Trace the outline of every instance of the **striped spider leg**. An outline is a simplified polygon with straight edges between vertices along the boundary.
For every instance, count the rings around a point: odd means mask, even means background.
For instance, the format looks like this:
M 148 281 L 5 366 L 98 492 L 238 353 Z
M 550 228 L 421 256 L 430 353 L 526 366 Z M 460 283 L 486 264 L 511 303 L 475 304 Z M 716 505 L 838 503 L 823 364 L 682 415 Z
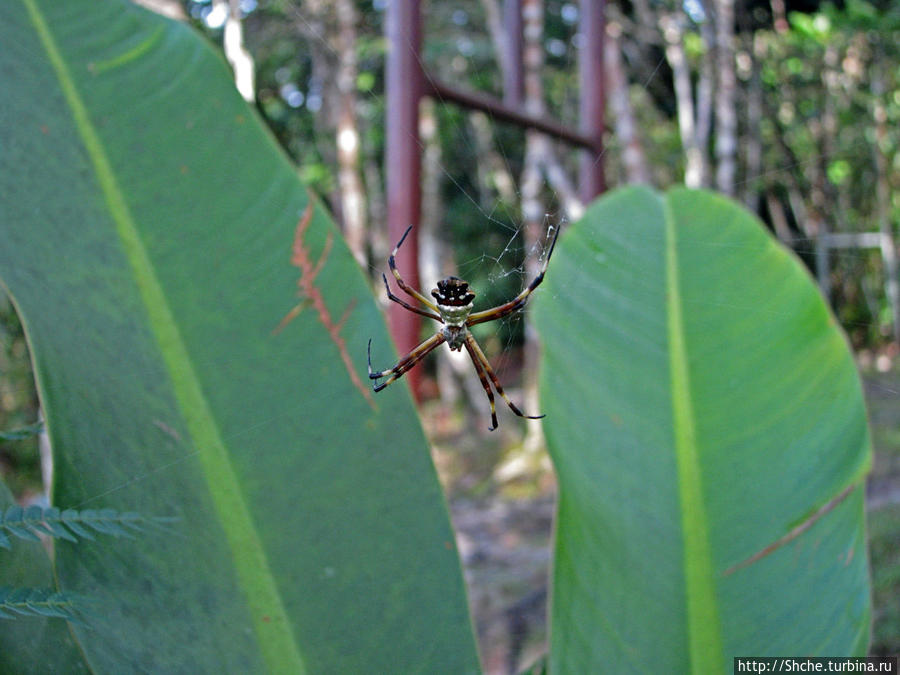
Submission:
M 373 383 L 373 390 L 378 393 L 411 369 L 429 353 L 445 341 L 452 351 L 461 351 L 464 346 L 469 355 L 490 403 L 492 425 L 488 430 L 494 430 L 498 426 L 493 389 L 503 398 L 513 413 L 520 417 L 531 419 L 541 419 L 545 415 L 527 416 L 508 397 L 489 362 L 469 329 L 473 325 L 502 318 L 524 307 L 531 294 L 542 282 L 559 233 L 557 227 L 539 274 L 514 298 L 508 302 L 487 310 L 472 313 L 475 292 L 469 289 L 468 282 L 453 276 L 437 281 L 437 287 L 431 293 L 437 303 L 432 302 L 423 295 L 406 284 L 395 265 L 395 256 L 412 227 L 409 226 L 388 259 L 390 269 L 396 280 L 398 287 L 428 309 L 422 309 L 403 300 L 391 292 L 386 276 L 382 275 L 388 298 L 410 311 L 435 320 L 442 324 L 441 329 L 404 356 L 390 369 L 374 372 L 371 363 L 371 338 L 368 345 L 368 374 Z M 388 378 L 379 384 L 378 379 Z

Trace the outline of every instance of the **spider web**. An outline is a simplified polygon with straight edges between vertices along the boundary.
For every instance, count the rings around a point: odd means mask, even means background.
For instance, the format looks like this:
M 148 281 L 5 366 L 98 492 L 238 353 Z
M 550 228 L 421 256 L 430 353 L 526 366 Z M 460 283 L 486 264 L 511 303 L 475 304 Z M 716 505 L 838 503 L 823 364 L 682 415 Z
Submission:
M 469 207 L 464 221 L 477 224 L 479 235 L 474 255 L 469 247 L 457 247 L 456 274 L 469 282 L 477 293 L 475 312 L 505 303 L 522 291 L 537 274 L 545 259 L 550 241 L 558 228 L 564 228 L 569 222 L 554 193 L 548 189 L 542 176 L 540 189 L 528 201 L 522 190 L 524 159 L 514 153 L 524 147 L 525 130 L 501 123 L 482 113 L 468 113 L 483 116 L 489 125 L 493 152 L 502 162 L 492 170 L 505 172 L 514 194 L 511 202 L 496 189 L 465 186 L 443 166 L 444 180 L 451 185 L 457 201 Z M 521 388 L 524 363 L 525 323 L 532 297 L 522 309 L 498 320 L 473 327 L 472 332 L 486 353 L 505 390 L 527 414 L 536 414 L 523 403 Z M 464 374 L 468 365 L 460 354 L 440 354 L 438 358 L 456 359 L 456 378 L 469 377 L 468 395 L 471 405 L 483 414 L 488 410 L 487 398 L 470 383 L 476 373 Z M 450 136 L 461 138 L 467 154 L 475 160 L 484 154 L 484 147 L 476 147 L 462 121 L 449 130 Z M 533 212 L 537 206 L 542 212 L 536 217 L 525 220 L 526 200 Z M 506 409 L 501 414 L 501 424 L 515 424 Z M 510 150 L 507 145 L 511 136 L 517 145 Z M 542 285 L 534 294 L 547 292 Z M 499 408 L 507 408 L 498 396 Z M 563 150 L 573 158 L 576 152 Z M 484 192 L 489 192 L 489 199 L 484 199 Z

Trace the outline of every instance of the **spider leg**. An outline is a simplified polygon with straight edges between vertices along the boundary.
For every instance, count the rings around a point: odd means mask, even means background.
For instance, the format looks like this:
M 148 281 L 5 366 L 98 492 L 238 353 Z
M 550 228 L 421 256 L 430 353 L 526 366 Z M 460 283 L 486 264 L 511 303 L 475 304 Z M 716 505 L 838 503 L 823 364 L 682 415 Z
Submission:
M 406 302 L 392 293 L 390 289 L 385 275 L 383 274 L 382 276 L 386 290 L 388 299 L 397 303 L 406 309 L 410 311 L 434 320 L 441 321 L 441 319 L 439 315 L 418 308 Z
M 520 417 L 531 419 L 540 419 L 546 416 L 542 414 L 534 416 L 524 414 L 511 400 L 505 393 L 499 379 L 494 372 L 490 364 L 477 342 L 474 338 L 471 333 L 466 333 L 466 347 L 473 359 L 480 363 L 485 373 L 487 374 L 497 391 L 505 401 L 514 414 Z
M 526 303 L 530 295 L 542 282 L 555 246 L 560 231 L 558 227 L 550 244 L 549 250 L 539 273 L 521 293 L 508 302 L 490 309 L 470 314 L 466 322 L 466 327 L 504 317 L 522 308 Z
M 395 278 L 400 289 L 423 304 L 436 313 L 440 313 L 438 307 L 423 295 L 406 284 L 396 267 L 395 261 L 395 257 L 399 249 L 406 237 L 412 229 L 411 224 L 405 232 L 398 243 L 393 250 L 388 260 L 389 266 Z
M 441 332 L 436 334 L 421 343 L 396 363 L 393 367 L 383 371 L 373 372 L 371 362 L 371 338 L 368 344 L 368 373 L 370 379 L 377 380 L 383 377 L 389 378 L 381 384 L 373 383 L 373 390 L 378 393 L 415 366 L 425 356 L 446 340 Z
M 494 395 L 484 369 L 483 365 L 467 340 L 465 346 L 469 354 L 479 378 L 482 386 L 490 402 L 492 425 L 488 431 L 494 431 L 498 426 L 496 412 Z

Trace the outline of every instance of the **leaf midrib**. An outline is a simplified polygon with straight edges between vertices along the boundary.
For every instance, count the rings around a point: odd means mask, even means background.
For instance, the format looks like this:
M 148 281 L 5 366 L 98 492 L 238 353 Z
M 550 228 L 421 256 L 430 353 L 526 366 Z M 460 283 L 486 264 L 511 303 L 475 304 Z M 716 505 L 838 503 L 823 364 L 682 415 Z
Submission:
M 681 516 L 687 635 L 691 672 L 700 673 L 725 672 L 719 614 L 705 505 L 703 497 L 702 478 L 690 380 L 687 347 L 685 340 L 676 241 L 675 219 L 670 202 L 665 199 L 666 282 L 666 305 L 673 425 Z
M 270 671 L 304 673 L 305 666 L 262 544 L 259 538 L 230 457 L 168 303 L 96 129 L 36 0 L 22 0 L 58 80 L 78 133 L 93 166 L 97 180 L 147 312 L 150 325 L 167 369 L 175 397 L 200 460 L 215 510 L 231 551 L 236 573 L 248 605 L 262 656 Z

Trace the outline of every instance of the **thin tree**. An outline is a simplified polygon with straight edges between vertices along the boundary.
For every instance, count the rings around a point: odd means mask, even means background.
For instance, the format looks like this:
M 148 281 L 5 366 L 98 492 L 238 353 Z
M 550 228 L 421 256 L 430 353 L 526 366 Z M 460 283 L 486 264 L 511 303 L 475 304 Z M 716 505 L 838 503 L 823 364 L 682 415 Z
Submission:
M 619 145 L 627 183 L 650 184 L 651 180 L 629 92 L 628 79 L 623 60 L 621 39 L 623 30 L 620 16 L 617 11 L 607 22 L 604 60 L 606 80 L 606 91 L 615 132 L 616 143 Z
M 661 12 L 658 18 L 659 26 L 663 36 L 665 47 L 665 55 L 673 74 L 673 85 L 675 93 L 678 124 L 682 145 L 685 155 L 685 169 L 684 182 L 689 187 L 700 187 L 708 183 L 708 161 L 704 135 L 706 128 L 697 120 L 703 120 L 708 113 L 708 102 L 699 96 L 697 106 L 694 98 L 691 73 L 684 44 L 685 25 L 687 21 L 686 15 L 680 10 Z M 706 71 L 701 71 L 699 90 L 705 90 L 709 86 Z
M 226 16 L 223 35 L 223 49 L 226 59 L 231 66 L 234 73 L 235 83 L 237 90 L 245 100 L 252 103 L 256 98 L 255 85 L 255 67 L 253 59 L 245 45 L 240 0 L 214 0 L 213 7 Z
M 735 68 L 734 37 L 734 7 L 733 0 L 715 0 L 715 51 L 716 77 L 715 112 L 716 132 L 715 136 L 716 172 L 716 187 L 722 193 L 732 195 L 735 190 L 737 135 L 736 92 L 737 87 Z

